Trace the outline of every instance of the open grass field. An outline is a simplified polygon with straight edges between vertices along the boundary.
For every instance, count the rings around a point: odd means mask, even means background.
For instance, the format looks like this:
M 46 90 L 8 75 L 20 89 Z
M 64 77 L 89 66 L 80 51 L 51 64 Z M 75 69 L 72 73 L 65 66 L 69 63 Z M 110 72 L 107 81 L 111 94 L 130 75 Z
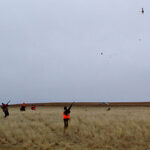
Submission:
M 10 107 L 9 110 L 10 116 L 7 118 L 3 118 L 3 113 L 4 112 L 0 111 L 0 150 L 150 150 L 150 107 L 113 107 L 110 111 L 106 111 L 106 107 L 72 107 L 71 114 L 71 119 L 69 123 L 69 127 L 64 134 L 62 113 L 63 111 L 63 107 L 50 107 L 37 107 L 37 111 L 31 111 L 29 106 L 25 112 L 20 112 L 19 107 Z

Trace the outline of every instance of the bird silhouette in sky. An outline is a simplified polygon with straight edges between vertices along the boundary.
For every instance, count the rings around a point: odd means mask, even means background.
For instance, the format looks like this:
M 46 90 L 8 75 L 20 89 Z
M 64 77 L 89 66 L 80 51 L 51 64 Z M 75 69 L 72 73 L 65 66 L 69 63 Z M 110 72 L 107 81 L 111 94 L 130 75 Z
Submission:
M 143 7 L 141 11 L 142 13 L 143 15 L 144 13 L 144 9 Z

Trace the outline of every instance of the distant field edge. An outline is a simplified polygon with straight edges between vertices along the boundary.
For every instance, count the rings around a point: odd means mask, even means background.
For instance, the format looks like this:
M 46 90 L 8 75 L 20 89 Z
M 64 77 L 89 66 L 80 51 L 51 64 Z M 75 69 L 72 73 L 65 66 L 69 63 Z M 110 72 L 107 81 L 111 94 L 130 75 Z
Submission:
M 113 107 L 114 105 L 114 107 L 121 106 L 143 106 L 148 107 L 150 106 L 150 102 L 113 102 L 107 103 L 103 102 L 105 103 L 99 102 L 76 102 L 72 104 L 75 106 L 86 106 L 91 107 L 89 106 L 94 107 L 104 107 L 109 106 Z M 71 102 L 51 102 L 49 103 L 28 103 L 25 105 L 29 106 L 33 104 L 37 106 L 63 106 L 67 105 L 67 106 L 71 104 Z M 10 106 L 19 106 L 22 104 L 10 104 Z

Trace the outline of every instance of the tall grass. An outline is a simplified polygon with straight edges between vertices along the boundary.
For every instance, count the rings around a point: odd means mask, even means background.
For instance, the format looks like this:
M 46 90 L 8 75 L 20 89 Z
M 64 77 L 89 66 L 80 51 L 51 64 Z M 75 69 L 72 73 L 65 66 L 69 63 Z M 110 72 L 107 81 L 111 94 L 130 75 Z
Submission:
M 71 118 L 68 129 L 64 132 L 63 124 L 63 120 L 62 116 L 63 108 L 59 107 L 38 107 L 36 111 L 31 111 L 28 107 L 25 112 L 20 112 L 19 108 L 9 108 L 10 115 L 8 118 L 4 118 L 1 111 L 0 122 L 0 150 L 65 150 L 150 150 L 150 108 L 138 107 L 127 108 L 120 107 L 116 108 L 112 108 L 111 111 L 106 111 L 106 108 L 94 107 L 73 107 L 71 111 Z

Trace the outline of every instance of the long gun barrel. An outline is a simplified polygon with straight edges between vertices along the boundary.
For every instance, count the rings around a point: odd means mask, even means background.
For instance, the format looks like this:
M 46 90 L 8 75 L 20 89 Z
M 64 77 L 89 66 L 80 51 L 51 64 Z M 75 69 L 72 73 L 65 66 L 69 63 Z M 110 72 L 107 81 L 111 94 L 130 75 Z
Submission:
M 72 102 L 68 109 L 69 110 L 70 110 L 73 104 L 74 103 L 76 102 Z
M 10 99 L 7 103 L 7 106 L 10 102 Z

